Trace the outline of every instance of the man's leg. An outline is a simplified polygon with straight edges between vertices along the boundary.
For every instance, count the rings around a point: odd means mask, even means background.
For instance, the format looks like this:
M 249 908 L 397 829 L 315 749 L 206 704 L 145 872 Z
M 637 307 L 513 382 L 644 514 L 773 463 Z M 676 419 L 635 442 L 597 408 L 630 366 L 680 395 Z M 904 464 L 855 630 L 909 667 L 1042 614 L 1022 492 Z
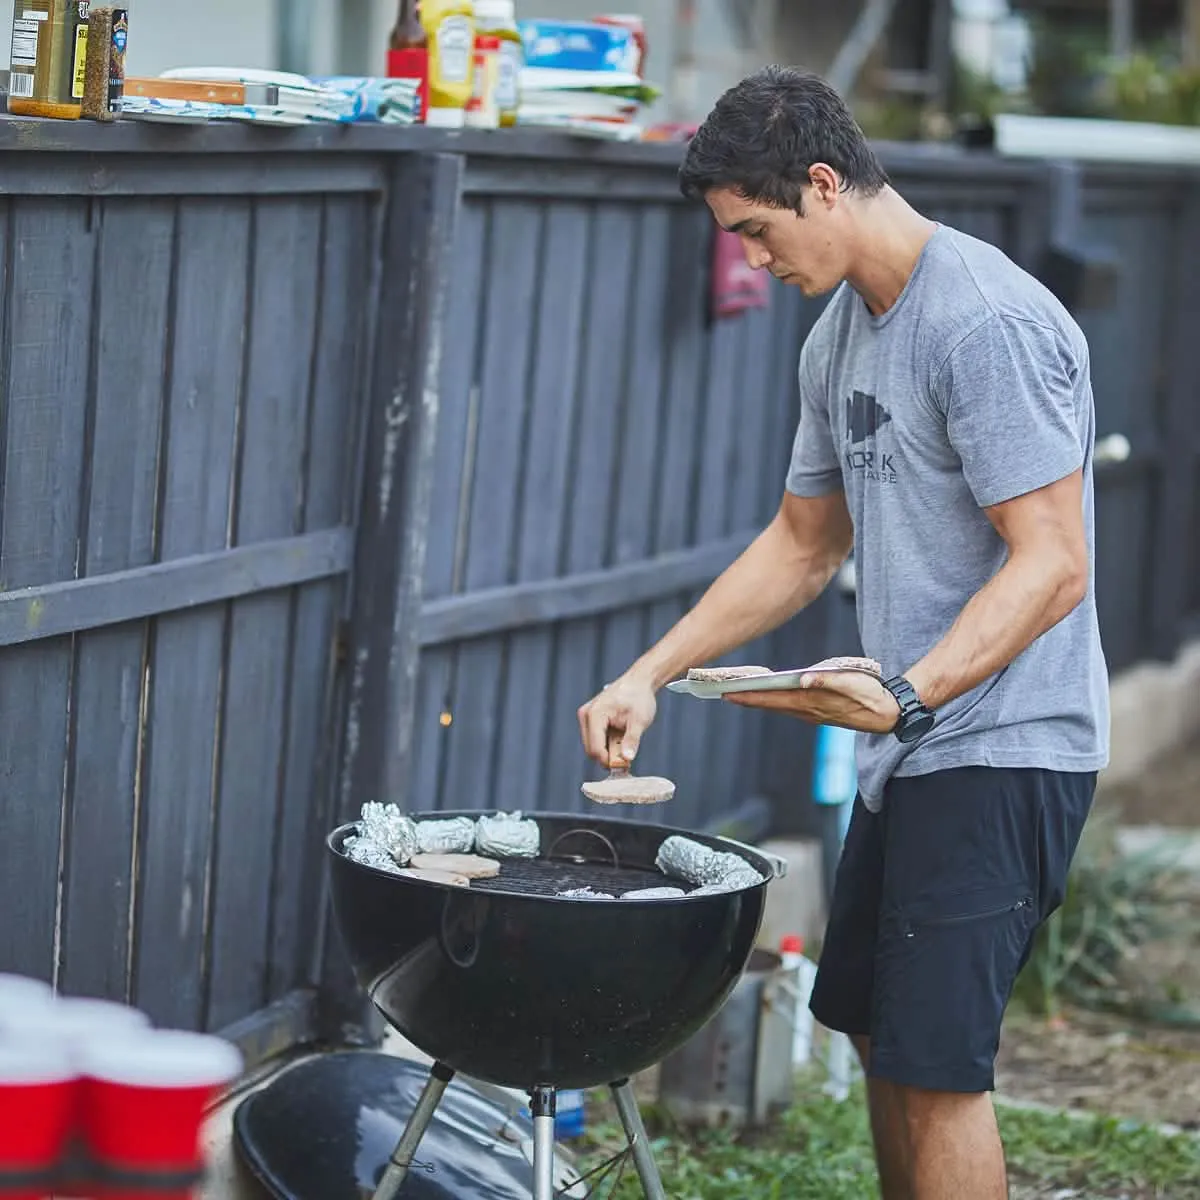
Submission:
M 872 1090 L 884 1131 L 897 1108 L 902 1114 L 910 1200 L 1001 1200 L 1007 1193 L 1005 1162 L 990 1094 L 1001 1023 L 1014 980 L 1026 960 L 1035 930 L 1061 900 L 1071 856 L 1090 803 L 1095 776 L 1069 776 L 1027 769 L 959 768 L 890 782 L 884 806 L 884 881 L 877 946 L 868 1069 L 873 1084 L 890 1082 L 896 1091 Z
M 910 1187 L 909 1134 L 906 1116 L 904 1088 L 888 1080 L 870 1078 L 868 1073 L 866 1086 L 868 1107 L 881 1190 L 882 1200 L 912 1200 L 913 1194 Z M 869 1038 L 855 1037 L 853 1041 L 862 1063 L 864 1072 L 869 1072 L 870 1054 Z
M 990 1093 L 967 1094 L 903 1088 L 902 1106 L 906 1121 L 906 1145 L 911 1183 L 910 1200 L 1003 1200 L 1008 1196 L 1005 1159 Z

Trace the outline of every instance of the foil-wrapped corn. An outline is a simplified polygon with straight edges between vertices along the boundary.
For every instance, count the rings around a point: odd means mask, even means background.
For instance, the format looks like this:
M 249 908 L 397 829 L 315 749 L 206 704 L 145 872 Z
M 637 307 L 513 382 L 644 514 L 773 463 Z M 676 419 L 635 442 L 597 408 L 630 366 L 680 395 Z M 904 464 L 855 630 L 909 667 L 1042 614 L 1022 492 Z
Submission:
M 398 873 L 402 869 L 385 849 L 370 838 L 359 836 L 350 836 L 345 839 L 344 848 L 347 857 L 359 864 L 392 873 Z
M 535 820 L 523 818 L 521 813 L 515 813 L 479 817 L 476 828 L 476 852 L 481 855 L 496 858 L 536 858 L 540 851 L 540 829 Z
M 359 833 L 382 848 L 402 867 L 407 866 L 414 854 L 419 851 L 415 823 L 401 812 L 396 805 L 368 802 L 362 806 Z
M 687 893 L 682 889 L 669 886 L 643 889 L 624 893 L 620 898 L 626 900 L 640 900 L 674 898 L 684 897 Z
M 476 822 L 470 818 L 463 817 L 438 820 L 429 820 L 416 822 L 417 854 L 470 854 L 475 847 L 476 833 Z
M 763 883 L 762 876 L 744 859 L 733 853 L 716 851 L 698 842 L 674 834 L 663 842 L 656 858 L 656 866 L 666 874 L 699 886 L 725 885 L 727 880 L 735 880 L 732 887 L 724 886 L 719 890 L 735 890 Z

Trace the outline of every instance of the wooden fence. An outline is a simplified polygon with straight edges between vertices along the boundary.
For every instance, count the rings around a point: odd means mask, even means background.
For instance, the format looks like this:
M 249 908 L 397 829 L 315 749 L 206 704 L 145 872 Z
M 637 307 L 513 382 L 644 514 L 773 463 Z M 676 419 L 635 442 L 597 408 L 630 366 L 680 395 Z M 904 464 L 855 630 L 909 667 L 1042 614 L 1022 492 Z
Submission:
M 225 1030 L 256 1058 L 314 1034 L 322 995 L 333 1019 L 349 1019 L 351 987 L 323 897 L 322 835 L 368 799 L 394 799 L 410 808 L 582 808 L 576 707 L 672 623 L 776 508 L 796 420 L 795 359 L 820 306 L 773 284 L 769 309 L 714 323 L 707 316 L 710 222 L 675 192 L 675 148 L 579 145 L 556 137 L 449 137 L 432 131 L 195 129 L 188 137 L 125 125 L 102 132 L 0 121 L 7 170 L 0 182 L 0 381 L 0 745 L 3 749 L 0 969 L 53 978 L 65 991 L 133 1000 L 164 1024 Z M 1079 313 L 1093 343 L 1100 433 L 1126 432 L 1134 455 L 1100 477 L 1100 595 L 1105 639 L 1114 668 L 1175 649 L 1200 614 L 1200 459 L 1196 260 L 1199 189 L 1179 172 L 1095 173 L 947 153 L 886 148 L 896 183 L 927 213 L 1000 244 L 1036 271 L 1051 240 L 1083 232 L 1117 249 L 1122 273 L 1115 308 Z M 812 731 L 759 715 L 665 697 L 640 768 L 672 774 L 680 786 L 672 820 L 702 827 L 757 794 L 773 805 L 775 830 L 807 828 Z M 829 596 L 746 657 L 794 664 L 847 648 L 843 602 Z

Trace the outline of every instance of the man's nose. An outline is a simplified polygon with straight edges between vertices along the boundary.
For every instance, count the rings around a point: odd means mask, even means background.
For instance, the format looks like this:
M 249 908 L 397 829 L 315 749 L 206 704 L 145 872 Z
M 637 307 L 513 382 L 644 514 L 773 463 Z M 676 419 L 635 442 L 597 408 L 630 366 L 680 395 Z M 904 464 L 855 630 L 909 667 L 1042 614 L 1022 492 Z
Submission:
M 743 237 L 742 246 L 745 259 L 749 267 L 753 270 L 760 270 L 768 266 L 771 261 L 771 255 L 761 244 L 749 238 Z

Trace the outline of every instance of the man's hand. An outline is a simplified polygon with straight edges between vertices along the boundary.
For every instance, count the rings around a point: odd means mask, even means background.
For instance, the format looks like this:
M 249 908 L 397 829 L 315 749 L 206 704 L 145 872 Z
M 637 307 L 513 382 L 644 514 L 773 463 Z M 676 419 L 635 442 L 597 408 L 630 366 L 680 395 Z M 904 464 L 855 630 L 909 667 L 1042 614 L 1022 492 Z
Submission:
M 878 680 L 864 672 L 809 673 L 803 676 L 796 690 L 730 693 L 723 697 L 726 701 L 743 706 L 777 711 L 814 724 L 837 726 L 870 733 L 885 734 L 893 731 L 899 719 L 900 711 L 896 700 Z
M 654 685 L 647 678 L 631 672 L 605 687 L 599 694 L 579 709 L 577 714 L 584 747 L 589 757 L 606 769 L 628 766 L 636 757 L 642 735 L 655 719 L 657 708 Z M 621 760 L 610 759 L 608 742 L 617 740 L 619 735 Z

